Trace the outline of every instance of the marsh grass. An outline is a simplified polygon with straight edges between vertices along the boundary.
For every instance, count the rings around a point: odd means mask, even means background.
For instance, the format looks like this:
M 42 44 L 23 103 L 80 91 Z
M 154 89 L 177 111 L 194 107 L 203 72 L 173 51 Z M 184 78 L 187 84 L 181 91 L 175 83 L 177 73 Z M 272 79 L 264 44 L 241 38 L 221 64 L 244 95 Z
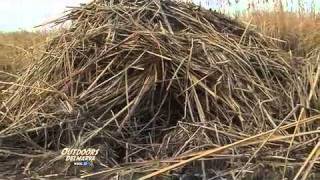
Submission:
M 311 3 L 307 9 L 304 5 L 308 1 L 298 0 L 299 7 L 294 11 L 290 11 L 288 4 L 284 3 L 284 1 L 274 1 L 273 9 L 268 11 L 264 11 L 252 9 L 245 13 L 239 15 L 241 19 L 249 23 L 250 23 L 265 34 L 278 39 L 284 40 L 286 42 L 281 44 L 282 48 L 289 51 L 298 56 L 302 56 L 303 57 L 313 50 L 320 47 L 320 20 L 319 9 L 317 9 L 315 4 Z
M 274 41 L 218 14 L 211 14 L 194 6 L 171 3 L 161 5 L 165 11 L 154 1 L 123 1 L 127 5 L 107 4 L 101 0 L 83 7 L 76 8 L 60 21 L 73 20 L 73 28 L 62 32 L 53 40 L 48 43 L 43 56 L 41 50 L 30 49 L 27 44 L 38 44 L 38 34 L 13 35 L 7 34 L 4 41 L 10 48 L 4 51 L 6 61 L 17 69 L 27 65 L 22 59 L 39 60 L 13 82 L 5 82 L 10 86 L 8 95 L 3 100 L 1 106 L 0 138 L 6 139 L 4 145 L 7 149 L 0 151 L 8 156 L 3 162 L 8 163 L 11 158 L 25 158 L 30 164 L 18 166 L 25 172 L 42 172 L 73 173 L 73 169 L 66 165 L 60 168 L 58 153 L 60 148 L 67 146 L 86 146 L 107 147 L 105 155 L 99 157 L 99 171 L 82 173 L 82 177 L 130 175 L 143 172 L 142 179 L 179 172 L 184 165 L 202 169 L 203 177 L 220 172 L 216 176 L 240 177 L 266 165 L 277 166 L 281 176 L 285 177 L 293 166 L 297 170 L 292 174 L 297 179 L 306 179 L 312 171 L 318 170 L 319 145 L 318 141 L 320 132 L 317 128 L 320 116 L 315 104 L 319 103 L 319 73 L 320 75 L 318 44 L 313 42 L 318 36 L 316 29 L 317 17 L 309 14 L 295 14 L 286 12 L 282 9 L 271 12 L 254 12 L 243 19 L 248 20 L 265 34 L 285 42 L 279 44 L 282 49 L 272 45 Z M 302 56 L 307 63 L 297 67 L 293 57 Z M 17 148 L 12 142 L 32 145 L 31 149 Z M 219 162 L 210 172 L 206 171 L 212 161 Z M 150 23 L 148 16 L 154 17 L 156 23 Z M 34 40 L 21 42 L 17 37 Z M 42 58 L 35 58 L 32 53 L 39 53 Z M 131 26 L 133 16 L 136 20 Z M 171 21 L 176 23 L 168 23 L 168 16 Z M 38 161 L 39 157 L 47 161 Z
M 17 32 L 10 32 L 6 33 L 4 32 L 0 33 L 0 70 L 6 70 L 11 72 L 15 72 L 21 68 L 26 66 L 32 62 L 37 58 L 38 58 L 43 51 L 42 45 L 46 40 L 48 36 L 48 32 L 34 32 L 21 31 Z

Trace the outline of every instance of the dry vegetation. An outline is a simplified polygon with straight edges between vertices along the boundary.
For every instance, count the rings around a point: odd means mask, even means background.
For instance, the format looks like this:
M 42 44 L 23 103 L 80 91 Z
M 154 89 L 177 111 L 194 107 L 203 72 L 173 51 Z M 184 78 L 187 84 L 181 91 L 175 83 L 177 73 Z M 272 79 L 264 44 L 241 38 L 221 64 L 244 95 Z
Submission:
M 59 32 L 58 36 L 47 42 L 44 50 L 40 44 L 46 40 L 47 34 L 20 32 L 0 35 L 0 58 L 0 63 L 11 66 L 5 77 L 15 76 L 9 80 L 0 80 L 0 84 L 11 85 L 2 91 L 2 103 L 0 107 L 0 151 L 6 155 L 0 157 L 0 175 L 11 176 L 22 174 L 38 178 L 45 175 L 54 176 L 72 176 L 80 174 L 84 177 L 136 179 L 140 177 L 144 179 L 156 176 L 162 178 L 175 177 L 204 178 L 224 177 L 228 179 L 280 179 L 284 177 L 295 179 L 319 178 L 320 144 L 319 140 L 320 108 L 320 19 L 314 14 L 284 12 L 282 7 L 277 6 L 273 12 L 256 11 L 241 18 L 255 27 L 247 26 L 215 12 L 210 12 L 192 5 L 166 1 L 160 4 L 150 0 L 124 0 L 122 4 L 107 4 L 102 0 L 75 9 L 56 22 L 72 21 L 71 27 Z M 62 147 L 94 147 L 102 149 L 94 169 L 86 169 L 82 171 L 63 161 L 59 153 Z
M 5 69 L 10 70 L 14 72 L 19 69 L 26 66 L 36 59 L 36 57 L 39 57 L 42 52 L 41 45 L 46 39 L 49 33 L 43 32 L 32 32 L 23 31 L 19 32 L 5 33 L 0 33 L 0 69 Z
M 296 56 L 305 56 L 313 50 L 320 48 L 320 15 L 316 13 L 314 8 L 310 11 L 291 12 L 285 11 L 283 5 L 277 5 L 277 3 L 272 11 L 267 11 L 253 10 L 242 14 L 238 14 L 237 17 L 239 20 L 251 25 L 251 28 L 255 28 L 264 34 L 279 40 L 281 48 L 289 51 L 290 49 Z M 0 33 L 0 69 L 10 69 L 15 72 L 26 65 L 30 64 L 30 61 L 34 61 L 43 51 L 43 45 L 46 40 L 54 34 L 58 34 L 58 30 L 54 32 L 41 31 L 35 32 L 29 32 L 25 31 L 6 33 Z M 190 0 L 185 1 L 190 2 Z
M 280 4 L 275 6 L 273 11 L 252 11 L 251 13 L 241 16 L 241 18 L 255 26 L 261 31 L 265 34 L 278 39 L 285 41 L 286 42 L 280 46 L 286 50 L 291 50 L 295 55 L 300 56 L 306 56 L 310 52 L 316 48 L 320 48 L 320 15 L 315 13 L 314 11 L 309 12 L 301 10 L 299 13 L 295 12 L 290 12 L 284 11 L 284 7 Z
M 3 83 L 0 83 L 0 100 L 2 100 L 3 94 L 3 90 L 10 85 L 11 81 L 15 81 L 19 72 L 26 68 L 28 65 L 33 63 L 36 59 L 40 57 L 43 52 L 43 43 L 45 43 L 46 39 L 49 35 L 45 32 L 35 32 L 19 31 L 21 32 L 0 33 L 0 81 Z

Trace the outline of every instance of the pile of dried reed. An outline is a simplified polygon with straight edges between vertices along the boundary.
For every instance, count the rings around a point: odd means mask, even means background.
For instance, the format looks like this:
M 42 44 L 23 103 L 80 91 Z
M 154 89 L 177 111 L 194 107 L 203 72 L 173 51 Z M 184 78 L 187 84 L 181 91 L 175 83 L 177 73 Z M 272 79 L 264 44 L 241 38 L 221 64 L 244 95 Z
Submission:
M 38 62 L 29 68 L 8 90 L 10 94 L 1 105 L 0 136 L 2 140 L 2 164 L 12 169 L 2 168 L 16 174 L 22 173 L 35 176 L 44 174 L 48 176 L 63 175 L 81 175 L 85 177 L 94 177 L 101 176 L 110 178 L 115 176 L 136 178 L 154 172 L 145 178 L 157 175 L 202 177 L 207 178 L 252 176 L 252 172 L 264 166 L 279 168 L 287 177 L 294 169 L 301 168 L 307 174 L 320 167 L 313 167 L 319 154 L 318 148 L 319 132 L 318 126 L 320 114 L 308 103 L 315 98 L 315 89 L 318 79 L 313 66 L 301 62 L 275 47 L 271 40 L 218 13 L 206 10 L 194 5 L 172 1 L 146 0 L 98 0 L 80 7 L 75 7 L 64 17 L 56 21 L 58 24 L 71 21 L 71 26 L 48 44 L 47 51 Z M 100 154 L 94 168 L 80 169 L 63 161 L 60 152 L 63 147 L 92 148 L 100 148 Z M 306 175 L 298 170 L 297 177 Z M 13 164 L 10 160 L 15 158 L 20 159 Z

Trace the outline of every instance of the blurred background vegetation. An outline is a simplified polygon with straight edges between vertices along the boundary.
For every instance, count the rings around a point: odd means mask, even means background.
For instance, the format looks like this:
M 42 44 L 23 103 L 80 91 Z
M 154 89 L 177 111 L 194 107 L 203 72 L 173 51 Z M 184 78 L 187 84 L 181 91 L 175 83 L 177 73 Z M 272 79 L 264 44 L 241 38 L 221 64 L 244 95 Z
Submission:
M 193 0 L 195 3 L 199 4 L 203 7 L 212 8 L 242 21 L 245 25 L 249 25 L 253 28 L 257 29 L 263 33 L 274 38 L 284 41 L 286 43 L 281 43 L 282 48 L 293 53 L 295 56 L 305 56 L 312 50 L 319 48 L 320 44 L 320 3 L 315 0 L 248 0 L 244 1 L 238 0 Z M 8 72 L 15 73 L 20 69 L 36 59 L 41 55 L 43 49 L 43 45 L 46 40 L 50 39 L 53 33 L 49 30 L 32 32 L 24 31 L 0 33 L 0 72 L 4 70 Z M 181 0 L 189 2 L 192 0 Z

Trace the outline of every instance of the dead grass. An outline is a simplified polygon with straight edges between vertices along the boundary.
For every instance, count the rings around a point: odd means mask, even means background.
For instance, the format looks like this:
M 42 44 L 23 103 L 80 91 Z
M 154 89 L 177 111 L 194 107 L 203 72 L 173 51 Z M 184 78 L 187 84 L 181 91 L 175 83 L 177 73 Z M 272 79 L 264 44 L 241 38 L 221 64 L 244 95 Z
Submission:
M 31 64 L 40 57 L 43 52 L 44 46 L 43 46 L 48 36 L 49 38 L 49 33 L 45 32 L 34 32 L 21 31 L 17 32 L 13 32 L 7 33 L 0 32 L 0 81 L 6 82 L 8 83 L 0 83 L 0 102 L 4 95 L 3 91 L 7 88 L 10 82 L 15 81 L 18 77 L 18 73 Z
M 129 1 L 125 1 L 127 5 L 107 5 L 103 3 L 91 4 L 83 8 L 75 8 L 66 18 L 75 18 L 74 27 L 63 32 L 48 45 L 44 57 L 39 45 L 47 36 L 42 34 L 22 32 L 0 35 L 3 48 L 1 54 L 3 66 L 14 67 L 13 73 L 35 60 L 40 59 L 14 82 L 1 82 L 11 85 L 9 95 L 2 102 L 0 114 L 0 137 L 6 140 L 1 151 L 7 155 L 6 163 L 12 158 L 22 157 L 30 160 L 28 165 L 21 163 L 19 167 L 28 167 L 27 171 L 33 168 L 35 172 L 45 172 L 46 168 L 63 174 L 67 172 L 73 173 L 68 165 L 60 171 L 52 166 L 58 164 L 59 149 L 66 146 L 85 146 L 108 147 L 105 154 L 99 157 L 100 164 L 99 171 L 82 173 L 83 177 L 94 177 L 100 174 L 111 177 L 118 174 L 127 175 L 144 171 L 150 173 L 140 179 L 145 179 L 170 172 L 179 172 L 181 167 L 189 165 L 195 169 L 201 165 L 203 176 L 217 176 L 240 177 L 266 165 L 277 166 L 284 177 L 291 167 L 295 167 L 294 177 L 305 179 L 311 172 L 319 169 L 319 123 L 319 77 L 320 71 L 318 45 L 320 35 L 319 18 L 307 14 L 299 15 L 282 11 L 266 12 L 255 12 L 245 18 L 266 34 L 275 38 L 285 40 L 286 44 L 279 43 L 283 49 L 291 51 L 293 55 L 275 47 L 269 39 L 251 32 L 235 22 L 216 14 L 210 14 L 192 6 L 164 4 L 166 17 L 156 2 L 138 1 L 139 5 Z M 212 161 L 221 163 L 222 170 L 206 171 Z M 23 147 L 31 143 L 32 149 L 16 148 L 12 141 L 19 141 Z M 146 15 L 151 15 L 157 23 L 150 22 Z M 303 56 L 304 63 L 300 64 L 296 56 Z M 44 162 L 35 160 L 40 157 L 49 161 Z M 108 14 L 112 18 L 105 20 Z M 136 21 L 131 25 L 133 17 Z
M 2 115 L 0 121 L 0 138 L 4 139 L 2 152 L 8 155 L 2 159 L 3 164 L 10 164 L 13 158 L 21 158 L 25 161 L 11 169 L 15 173 L 28 171 L 27 176 L 35 172 L 42 175 L 47 173 L 76 175 L 71 166 L 65 163 L 59 153 L 63 147 L 92 147 L 101 148 L 101 152 L 94 170 L 84 172 L 82 177 L 96 177 L 97 173 L 103 174 L 106 178 L 121 175 L 125 177 L 144 171 L 144 179 L 169 173 L 184 173 L 182 167 L 190 166 L 194 173 L 201 174 L 202 178 L 219 176 L 238 179 L 265 165 L 276 166 L 282 170 L 283 178 L 287 177 L 288 167 L 298 169 L 294 174 L 297 178 L 309 176 L 310 172 L 317 171 L 318 154 L 315 150 L 319 147 L 318 140 L 320 131 L 317 127 L 320 115 L 311 102 L 317 100 L 320 68 L 311 63 L 299 64 L 298 59 L 274 45 L 272 40 L 218 13 L 205 10 L 193 5 L 170 1 L 132 0 L 115 1 L 108 3 L 104 0 L 100 0 L 75 9 L 57 22 L 72 21 L 71 28 L 60 33 L 58 37 L 49 42 L 45 54 L 8 88 L 8 96 L 0 106 Z M 308 61 L 320 62 L 316 52 L 309 57 Z M 213 162 L 219 162 L 219 165 L 212 166 Z M 56 169 L 62 164 L 64 168 Z M 18 141 L 21 147 L 16 147 Z
M 41 54 L 42 50 L 41 46 L 48 36 L 48 32 L 35 32 L 19 31 L 21 32 L 0 33 L 0 70 L 6 70 L 11 72 L 15 72 L 19 69 L 29 64 Z
M 320 15 L 315 13 L 314 11 L 305 11 L 301 10 L 298 12 L 293 12 L 285 11 L 283 6 L 278 4 L 274 7 L 273 11 L 253 11 L 246 14 L 241 15 L 241 18 L 255 26 L 261 31 L 265 34 L 278 39 L 284 40 L 286 44 L 281 44 L 282 48 L 287 50 L 291 50 L 294 54 L 300 56 L 304 56 L 311 51 L 316 48 L 320 48 Z

